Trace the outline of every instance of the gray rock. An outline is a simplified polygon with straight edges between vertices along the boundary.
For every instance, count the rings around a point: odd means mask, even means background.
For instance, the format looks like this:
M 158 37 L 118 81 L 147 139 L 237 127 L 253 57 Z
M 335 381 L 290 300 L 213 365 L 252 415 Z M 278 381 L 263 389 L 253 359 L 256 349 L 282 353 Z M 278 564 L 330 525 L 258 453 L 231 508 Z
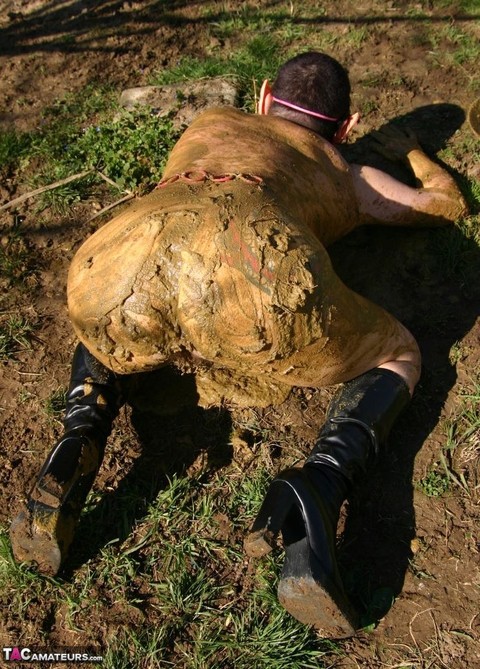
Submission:
M 160 116 L 173 115 L 173 124 L 176 129 L 189 125 L 201 112 L 210 107 L 227 106 L 236 106 L 238 102 L 238 86 L 234 80 L 229 80 L 219 77 L 183 82 L 160 86 L 146 86 L 127 89 L 122 92 L 120 98 L 120 105 L 127 109 L 132 109 L 138 106 L 147 106 Z

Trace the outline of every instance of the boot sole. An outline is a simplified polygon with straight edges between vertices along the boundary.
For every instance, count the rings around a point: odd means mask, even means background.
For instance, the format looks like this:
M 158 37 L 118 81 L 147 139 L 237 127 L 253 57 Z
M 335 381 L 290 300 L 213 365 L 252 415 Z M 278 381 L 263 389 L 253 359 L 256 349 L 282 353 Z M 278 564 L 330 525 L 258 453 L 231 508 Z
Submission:
M 13 553 L 16 560 L 33 566 L 41 573 L 53 576 L 57 574 L 62 562 L 62 551 L 55 535 L 55 531 L 58 519 L 54 513 L 51 517 L 43 513 L 40 518 L 35 512 L 31 513 L 28 509 L 19 513 L 12 523 L 10 529 L 10 536 Z
M 322 637 L 334 639 L 346 638 L 356 634 L 356 615 L 347 599 L 327 577 L 323 572 L 320 563 L 311 549 L 306 538 L 285 547 L 285 561 L 278 587 L 278 598 L 280 603 L 291 615 L 302 623 L 313 627 L 320 632 Z
M 303 624 L 314 627 L 323 638 L 338 639 L 355 636 L 356 630 L 326 590 L 313 579 L 307 577 L 295 578 L 283 578 L 278 587 L 278 599 L 282 606 L 296 619 Z

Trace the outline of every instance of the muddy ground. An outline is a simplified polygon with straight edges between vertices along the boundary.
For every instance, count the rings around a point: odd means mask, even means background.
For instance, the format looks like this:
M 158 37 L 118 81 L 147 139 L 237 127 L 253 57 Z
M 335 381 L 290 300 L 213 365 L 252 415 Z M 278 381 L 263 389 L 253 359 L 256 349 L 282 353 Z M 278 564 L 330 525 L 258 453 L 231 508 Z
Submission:
M 442 230 L 402 231 L 363 229 L 331 248 L 336 270 L 349 285 L 387 308 L 412 330 L 422 349 L 424 370 L 415 398 L 394 429 L 388 452 L 351 500 L 342 538 L 342 563 L 348 573 L 360 572 L 374 590 L 388 585 L 399 596 L 375 631 L 344 643 L 345 658 L 332 658 L 330 667 L 480 667 L 479 562 L 479 452 L 478 431 L 459 443 L 447 464 L 457 479 L 467 482 L 467 491 L 453 481 L 442 496 L 426 496 L 417 484 L 432 472 L 445 473 L 439 461 L 449 425 L 460 417 L 471 394 L 478 396 L 479 321 L 478 247 L 459 231 L 447 234 Z M 41 123 L 42 111 L 60 97 L 97 81 L 122 89 L 147 84 L 153 71 L 176 64 L 182 55 L 205 55 L 235 46 L 235 36 L 226 45 L 210 31 L 216 12 L 274 7 L 280 20 L 344 35 L 352 26 L 367 28 L 373 37 L 345 52 L 333 40 L 330 51 L 347 65 L 352 76 L 354 106 L 364 109 L 364 121 L 345 155 L 356 160 L 391 168 L 372 153 L 367 131 L 397 117 L 405 117 L 431 153 L 453 146 L 444 159 L 463 184 L 466 178 L 478 178 L 478 144 L 464 117 L 476 93 L 472 82 L 479 63 L 460 66 L 448 59 L 436 60 L 426 32 L 452 25 L 478 31 L 478 24 L 453 5 L 439 8 L 404 1 L 380 2 L 291 3 L 262 0 L 250 3 L 162 1 L 158 2 L 71 2 L 4 0 L 0 4 L 0 120 L 3 128 L 33 129 Z M 69 262 L 80 242 L 106 219 L 89 222 L 97 203 L 81 202 L 66 217 L 43 211 L 40 221 L 31 202 L 1 213 L 0 226 L 4 241 L 11 226 L 20 221 L 33 270 L 25 287 L 1 285 L 1 309 L 23 315 L 36 325 L 33 346 L 0 363 L 0 523 L 9 524 L 60 427 L 43 409 L 48 398 L 67 385 L 70 360 L 75 341 L 65 310 L 65 281 Z M 299 437 L 297 453 L 276 452 L 271 473 L 306 453 L 322 421 L 332 390 L 294 392 L 284 405 L 255 414 L 271 433 L 290 431 Z M 152 433 L 140 420 L 133 428 L 129 407 L 121 415 L 109 443 L 109 454 L 100 474 L 97 487 L 119 485 L 125 444 L 129 444 L 128 461 L 133 462 Z M 38 611 L 29 613 L 29 636 L 34 642 L 36 629 L 48 632 L 53 643 L 70 643 L 68 635 L 38 601 Z M 0 646 L 26 637 L 22 622 L 5 609 L 0 626 Z M 29 190 L 11 174 L 0 185 L 0 205 Z M 189 434 L 182 436 L 184 460 L 193 463 L 203 445 L 189 453 Z M 234 440 L 229 453 L 220 453 L 214 467 L 228 467 L 236 446 Z M 229 422 L 245 424 L 247 413 L 231 408 Z M 86 630 L 81 643 L 98 642 L 98 634 Z M 314 17 L 302 7 L 326 7 Z M 419 7 L 431 22 L 414 18 Z M 438 50 L 444 53 L 455 48 L 447 41 Z M 299 51 L 310 44 L 299 37 Z M 168 471 L 182 468 L 177 462 Z M 213 12 L 207 23 L 205 11 Z M 182 430 L 190 429 L 183 419 Z

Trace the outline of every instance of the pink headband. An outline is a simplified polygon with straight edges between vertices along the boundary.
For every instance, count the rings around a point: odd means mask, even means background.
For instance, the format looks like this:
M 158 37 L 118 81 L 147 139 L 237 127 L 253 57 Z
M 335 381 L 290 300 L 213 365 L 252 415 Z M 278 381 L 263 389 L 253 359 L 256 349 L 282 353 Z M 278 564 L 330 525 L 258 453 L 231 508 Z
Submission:
M 340 119 L 327 116 L 320 113 L 309 110 L 272 96 L 272 100 L 279 104 L 290 108 L 303 113 L 319 118 L 327 121 L 338 122 Z

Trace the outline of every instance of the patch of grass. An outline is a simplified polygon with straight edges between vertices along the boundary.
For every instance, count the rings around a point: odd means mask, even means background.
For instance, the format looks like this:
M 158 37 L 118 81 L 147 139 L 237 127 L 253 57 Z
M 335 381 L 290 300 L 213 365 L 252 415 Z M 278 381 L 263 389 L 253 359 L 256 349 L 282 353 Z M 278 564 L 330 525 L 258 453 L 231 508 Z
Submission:
M 360 81 L 360 85 L 367 88 L 384 86 L 386 84 L 388 77 L 388 72 L 379 72 L 377 73 L 368 74 Z
M 470 464 L 476 462 L 480 456 L 480 443 L 478 437 L 480 426 L 480 384 L 478 380 L 473 380 L 471 388 L 463 388 L 460 392 L 460 402 L 456 415 L 445 422 L 446 442 L 441 459 L 445 473 L 452 483 L 469 495 L 471 494 L 471 488 L 476 486 L 476 482 L 470 479 Z
M 464 196 L 471 212 L 472 216 L 478 216 L 480 213 L 480 180 L 466 178 L 461 180 L 461 184 Z M 475 230 L 467 230 L 469 236 L 475 238 L 480 243 L 480 237 L 478 223 L 475 226 Z M 476 157 L 474 153 L 473 156 L 474 161 L 477 157 L 480 162 L 480 151 Z
M 471 282 L 475 281 L 475 277 L 478 272 L 478 223 L 473 219 L 468 218 L 458 222 L 455 226 L 449 226 L 438 230 L 434 240 L 434 246 L 442 274 L 447 278 L 452 277 L 461 278 L 466 290 L 472 286 Z
M 213 17 L 209 23 L 209 27 L 213 35 L 221 39 L 230 37 L 245 32 L 252 34 L 269 31 L 275 28 L 276 21 L 274 17 L 262 12 L 257 11 L 251 7 L 240 5 L 236 11 L 223 11 L 220 13 L 209 10 L 205 13 L 206 18 Z
M 45 112 L 44 120 L 38 132 L 30 135 L 12 134 L 5 137 L 0 147 L 0 157 L 9 164 L 15 164 L 20 171 L 29 169 L 28 183 L 31 188 L 52 184 L 69 176 L 89 169 L 101 171 L 121 189 L 136 190 L 142 185 L 153 185 L 160 178 L 167 156 L 178 136 L 172 129 L 171 121 L 167 118 L 161 118 L 146 109 L 119 112 L 111 90 L 88 88 L 80 94 L 72 95 L 58 101 Z M 92 176 L 63 185 L 42 194 L 37 201 L 39 210 L 49 208 L 55 213 L 64 213 L 89 193 L 101 179 L 93 173 Z
M 45 108 L 43 126 L 50 128 L 61 144 L 61 137 L 63 133 L 70 134 L 67 128 L 77 129 L 78 124 L 90 124 L 93 119 L 100 118 L 118 109 L 117 99 L 118 93 L 113 87 L 95 85 L 91 84 L 85 87 L 82 91 L 68 94 L 58 99 L 49 107 Z
M 473 65 L 478 62 L 480 55 L 480 45 L 476 37 L 457 25 L 451 24 L 444 28 L 442 34 L 455 48 L 451 56 L 454 63 L 461 65 L 465 64 L 469 64 Z
M 158 85 L 174 83 L 179 81 L 218 76 L 232 76 L 239 82 L 240 94 L 245 106 L 253 106 L 253 80 L 260 84 L 264 78 L 272 79 L 284 59 L 281 47 L 275 39 L 268 35 L 256 35 L 245 46 L 231 53 L 228 57 L 224 58 L 213 56 L 201 59 L 190 57 L 182 59 L 176 68 L 159 72 L 152 77 L 151 83 Z
M 430 470 L 423 479 L 417 482 L 417 488 L 426 495 L 432 497 L 438 497 L 451 490 L 453 485 L 468 496 L 472 496 L 473 490 L 477 484 L 475 472 L 472 475 L 471 463 L 475 463 L 480 456 L 480 444 L 478 438 L 478 433 L 480 429 L 480 383 L 474 381 L 469 389 L 464 388 L 459 391 L 460 400 L 455 416 L 445 421 L 444 426 L 446 437 L 445 444 L 439 454 L 439 460 Z M 458 352 L 460 344 L 458 341 L 454 349 Z
M 43 166 L 47 162 L 46 168 L 50 168 L 49 162 L 57 164 L 57 168 L 68 159 L 72 143 L 91 124 L 115 112 L 117 108 L 114 90 L 91 85 L 79 92 L 70 94 L 58 100 L 44 111 L 42 121 L 38 129 L 35 133 L 17 135 L 17 142 L 20 147 L 25 147 L 22 156 L 26 164 L 33 161 Z M 60 178 L 66 174 L 61 174 Z
M 230 486 L 229 499 L 230 517 L 235 519 L 235 523 L 244 528 L 251 522 L 258 511 L 265 495 L 269 484 L 271 480 L 271 475 L 267 470 L 260 468 L 255 471 L 254 475 L 246 477 L 241 486 L 238 486 L 236 481 L 232 481 Z
M 209 23 L 209 29 L 214 36 L 222 40 L 243 35 L 249 38 L 255 35 L 272 36 L 285 46 L 295 44 L 309 42 L 313 45 L 312 41 L 323 32 L 295 20 L 296 15 L 301 12 L 302 17 L 311 17 L 317 19 L 321 16 L 326 15 L 326 9 L 322 7 L 303 7 L 299 8 L 295 2 L 290 2 L 280 9 L 267 10 L 263 9 L 259 11 L 242 3 L 238 8 L 232 11 L 232 7 L 218 11 L 207 10 L 205 16 L 212 19 Z
M 368 28 L 363 26 L 361 27 L 357 27 L 351 26 L 347 34 L 344 38 L 347 44 L 354 48 L 359 48 L 369 38 L 370 32 Z
M 469 13 L 476 16 L 480 16 L 480 7 L 477 0 L 460 0 L 460 7 L 464 12 Z M 451 0 L 443 0 L 443 2 L 448 2 Z
M 164 627 L 151 629 L 147 628 L 133 629 L 125 627 L 116 635 L 115 644 L 111 645 L 103 656 L 103 661 L 101 665 L 102 669 L 132 669 L 132 667 L 144 667 L 154 669 L 160 668 L 175 667 L 175 663 L 165 660 L 165 648 L 169 645 L 168 628 Z
M 472 353 L 472 348 L 463 345 L 461 341 L 457 341 L 450 347 L 449 358 L 450 362 L 454 365 L 466 358 L 470 354 Z
M 362 102 L 361 108 L 360 110 L 362 118 L 366 118 L 369 114 L 373 113 L 379 109 L 378 103 L 374 100 L 366 100 Z
M 236 610 L 228 612 L 223 625 L 217 625 L 207 637 L 202 629 L 195 637 L 193 651 L 187 655 L 190 667 L 233 667 L 240 669 L 249 669 L 253 666 L 264 669 L 301 669 L 314 668 L 319 669 L 322 657 L 328 652 L 335 651 L 335 645 L 327 641 L 317 641 L 308 628 L 299 624 L 284 611 L 270 591 L 258 588 L 248 599 L 246 607 L 240 611 Z
M 417 488 L 425 495 L 429 497 L 439 497 L 449 490 L 450 484 L 449 478 L 445 473 L 441 472 L 436 468 L 434 468 L 428 472 L 425 477 L 418 481 Z
M 218 524 L 217 517 L 230 518 L 240 512 L 242 528 L 251 522 L 260 502 L 266 483 L 266 473 L 261 469 L 247 476 L 216 475 L 206 482 L 203 473 L 196 478 L 172 477 L 148 508 L 144 519 L 139 522 L 123 544 L 114 541 L 103 549 L 93 565 L 88 564 L 80 569 L 74 583 L 67 586 L 63 598 L 68 597 L 68 624 L 72 629 L 84 627 L 86 614 L 105 618 L 105 612 L 112 604 L 129 619 L 128 628 L 122 624 L 110 639 L 103 666 L 112 668 L 185 666 L 200 669 L 225 667 L 279 669 L 321 668 L 323 655 L 339 650 L 334 643 L 319 639 L 313 632 L 290 617 L 278 603 L 275 591 L 280 565 L 277 555 L 271 555 L 256 564 L 251 579 L 238 588 L 239 576 L 245 572 L 245 555 L 230 531 L 225 537 Z
M 464 25 L 460 26 L 453 22 L 443 27 L 441 30 L 431 30 L 429 33 L 429 39 L 432 46 L 431 56 L 433 57 L 433 62 L 441 66 L 447 65 L 455 67 L 457 74 L 466 78 L 469 86 L 475 90 L 478 89 L 479 83 L 477 63 L 480 57 L 480 47 L 478 38 L 474 32 L 470 32 L 468 26 Z
M 0 314 L 0 360 L 7 360 L 13 357 L 17 353 L 22 350 L 29 349 L 31 345 L 31 339 L 34 328 L 24 317 L 17 314 L 7 314 Z
M 84 617 L 91 609 L 98 605 L 92 594 L 93 585 L 87 565 L 83 573 L 71 583 L 64 582 L 59 578 L 54 578 L 39 574 L 34 570 L 14 560 L 7 529 L 0 527 L 0 605 L 3 611 L 8 611 L 9 615 L 24 621 L 29 618 L 29 611 L 31 606 L 38 611 L 37 615 L 44 616 L 45 626 L 40 625 L 36 632 L 38 636 L 34 640 L 26 637 L 25 642 L 40 644 L 48 637 L 48 619 L 52 611 L 61 610 L 67 612 L 63 629 L 75 629 L 75 616 L 80 611 Z M 16 638 L 11 640 L 11 646 L 23 639 Z
M 44 404 L 46 413 L 50 418 L 55 420 L 60 421 L 62 417 L 65 410 L 66 404 L 66 389 L 60 389 L 55 391 L 46 399 Z
M 35 199 L 35 211 L 41 212 L 47 209 L 51 210 L 52 214 L 62 215 L 67 213 L 72 206 L 80 201 L 87 194 L 88 190 L 87 186 L 93 182 L 93 178 L 91 177 L 82 181 L 78 180 L 67 183 L 42 193 Z M 78 169 L 73 167 L 68 163 L 57 162 L 54 158 L 51 163 L 44 164 L 42 171 L 36 174 L 34 178 L 30 180 L 30 184 L 35 188 L 41 186 L 51 184 L 66 178 L 75 173 Z
M 19 133 L 13 130 L 0 130 L 0 169 L 9 167 L 10 168 L 18 166 L 27 155 L 31 145 L 32 137 L 29 133 Z
M 451 0 L 436 0 L 435 5 L 435 9 L 453 9 L 456 13 L 461 11 L 467 14 L 476 15 L 480 15 L 480 8 L 477 0 L 459 0 L 453 4 Z M 422 0 L 421 4 L 430 9 L 431 7 L 431 0 Z
M 322 31 L 314 39 L 312 46 L 316 50 L 323 51 L 333 54 L 336 50 L 341 49 L 341 40 L 339 35 L 337 32 L 326 30 L 327 31 Z
M 51 580 L 40 575 L 16 563 L 13 557 L 7 531 L 0 527 L 0 605 L 7 607 L 10 611 L 23 619 L 30 604 L 42 600 L 50 589 Z
M 50 145 L 45 155 L 46 163 L 33 182 L 35 186 L 52 183 L 69 175 L 88 169 L 99 170 L 118 185 L 120 189 L 136 190 L 143 184 L 153 184 L 159 180 L 167 157 L 177 137 L 172 128 L 171 121 L 153 114 L 148 109 L 138 109 L 133 111 L 125 111 L 116 118 L 104 120 L 81 129 L 72 129 L 70 135 L 64 136 L 64 143 L 55 153 Z M 93 176 L 79 182 L 77 181 L 47 192 L 42 195 L 43 206 L 53 206 L 58 210 L 67 208 L 80 199 L 97 178 Z M 40 156 L 47 143 L 47 135 L 42 144 L 36 147 Z
M 177 137 L 172 128 L 171 121 L 153 114 L 148 110 L 140 109 L 122 113 L 120 117 L 95 126 L 89 126 L 71 148 L 71 156 L 75 165 L 83 169 L 94 168 L 103 172 L 121 188 L 135 190 L 143 183 L 152 184 L 159 180 L 169 153 Z
M 26 239 L 21 228 L 20 223 L 16 221 L 13 226 L 8 228 L 0 240 L 0 282 L 9 287 L 23 283 L 27 277 L 33 273 L 33 257 Z

